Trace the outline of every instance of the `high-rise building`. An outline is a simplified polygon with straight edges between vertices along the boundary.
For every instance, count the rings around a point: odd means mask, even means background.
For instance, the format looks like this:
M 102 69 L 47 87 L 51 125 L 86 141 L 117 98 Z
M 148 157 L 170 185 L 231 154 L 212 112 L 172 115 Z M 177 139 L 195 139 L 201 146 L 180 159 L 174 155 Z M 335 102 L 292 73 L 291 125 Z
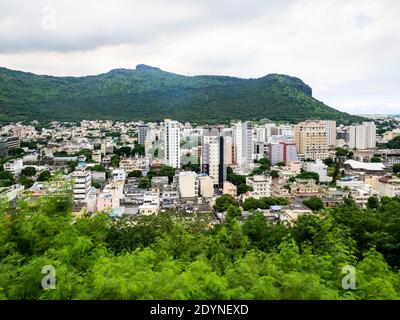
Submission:
M 180 168 L 180 133 L 179 122 L 167 119 L 164 122 L 164 161 L 166 165 L 176 168 Z
M 348 144 L 349 148 L 355 148 L 360 150 L 367 149 L 376 148 L 376 127 L 374 122 L 363 122 L 362 125 L 355 125 L 349 127 L 349 142 Z
M 329 152 L 328 135 L 325 124 L 321 121 L 307 121 L 298 124 L 294 126 L 294 133 L 295 143 L 297 148 L 297 152 L 303 155 L 304 159 L 310 159 L 314 160 L 321 159 L 325 159 L 329 157 Z
M 252 124 L 248 122 L 238 122 L 233 125 L 233 129 L 234 153 L 234 158 L 235 162 L 240 168 L 245 170 L 251 168 L 253 164 L 253 135 Z
M 223 184 L 226 180 L 227 173 L 226 163 L 227 155 L 227 151 L 225 138 L 218 130 L 214 129 L 210 131 L 203 134 L 202 143 L 201 169 L 203 173 L 207 173 L 213 180 L 215 185 L 217 185 L 222 188 Z
M 199 185 L 200 195 L 205 198 L 209 198 L 213 196 L 214 194 L 214 182 L 212 178 L 206 175 L 199 177 Z
M 138 128 L 138 144 L 144 145 L 147 137 L 148 126 L 146 125 L 139 125 Z
M 269 147 L 269 158 L 272 165 L 274 165 L 280 162 L 282 162 L 286 164 L 290 162 L 297 161 L 298 161 L 296 146 L 294 143 L 280 142 L 282 143 L 271 143 Z
M 265 142 L 270 142 L 271 138 L 272 135 L 275 134 L 275 132 L 273 131 L 277 130 L 275 123 L 268 123 L 264 125 L 265 129 Z M 276 133 L 277 134 L 277 131 Z
M 328 145 L 331 146 L 335 146 L 336 144 L 336 121 L 330 120 L 323 120 L 325 121 L 321 121 L 324 125 L 327 132 L 328 141 Z

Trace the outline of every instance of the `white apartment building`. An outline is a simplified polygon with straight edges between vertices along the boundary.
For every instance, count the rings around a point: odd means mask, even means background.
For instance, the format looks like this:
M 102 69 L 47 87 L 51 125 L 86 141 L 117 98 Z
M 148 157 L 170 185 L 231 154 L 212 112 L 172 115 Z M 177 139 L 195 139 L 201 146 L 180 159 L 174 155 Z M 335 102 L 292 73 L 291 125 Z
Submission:
M 247 122 L 241 123 L 243 122 L 238 122 L 233 125 L 233 129 L 232 131 L 233 135 L 234 147 L 234 160 L 237 165 L 244 170 L 253 168 L 253 140 L 252 127 L 251 123 Z
M 193 198 L 198 197 L 198 187 L 199 183 L 198 181 L 198 177 L 196 173 L 191 171 L 186 171 L 188 172 L 180 172 L 179 175 L 178 186 L 181 198 Z
M 277 135 L 280 135 L 286 137 L 293 137 L 293 127 L 290 125 L 281 125 L 277 127 Z
M 325 121 L 321 121 L 324 125 L 327 133 L 328 143 L 329 146 L 335 146 L 336 144 L 336 121 L 330 120 L 323 120 Z
M 254 138 L 254 142 L 265 142 L 266 140 L 266 130 L 265 126 L 259 126 L 254 128 L 253 136 Z
M 11 160 L 4 164 L 4 170 L 10 172 L 15 176 L 20 174 L 23 168 L 23 160 L 21 159 L 13 159 L 15 160 Z
M 74 201 L 77 202 L 86 202 L 86 199 L 90 191 L 91 187 L 91 173 L 89 170 L 87 171 L 82 168 L 78 167 L 76 171 L 74 171 L 71 175 L 74 181 L 73 191 L 74 197 Z
M 264 125 L 265 131 L 265 139 L 264 141 L 269 143 L 271 140 L 272 135 L 276 134 L 277 132 L 277 128 L 275 123 L 268 123 Z M 276 132 L 274 132 L 275 130 Z
M 375 148 L 376 146 L 376 127 L 374 122 L 364 122 L 360 125 L 349 126 L 349 140 L 348 145 L 351 149 L 355 148 L 359 150 Z
M 179 122 L 167 119 L 164 122 L 164 163 L 169 166 L 176 168 L 180 168 L 180 133 Z
M 253 194 L 257 194 L 260 197 L 270 197 L 271 195 L 271 189 L 272 179 L 271 177 L 267 177 L 263 175 L 254 175 L 256 176 L 248 177 L 246 179 L 246 184 L 252 187 L 253 189 Z
M 327 173 L 328 166 L 325 165 L 322 160 L 317 160 L 314 162 L 304 162 L 303 164 L 303 168 L 305 171 L 318 173 L 319 177 L 319 181 L 323 183 L 331 182 L 332 181 L 332 177 L 328 176 Z

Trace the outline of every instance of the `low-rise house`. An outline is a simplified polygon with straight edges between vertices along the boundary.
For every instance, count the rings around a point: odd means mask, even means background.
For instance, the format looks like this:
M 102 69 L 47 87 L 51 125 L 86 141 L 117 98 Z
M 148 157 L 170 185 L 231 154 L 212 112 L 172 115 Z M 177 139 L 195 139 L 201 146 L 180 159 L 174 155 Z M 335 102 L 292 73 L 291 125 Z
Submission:
M 237 187 L 233 184 L 231 182 L 226 181 L 223 185 L 223 194 L 229 194 L 236 198 L 237 195 Z
M 273 178 L 262 175 L 254 175 L 256 176 L 248 177 L 246 179 L 246 184 L 252 187 L 253 189 L 253 193 L 258 195 L 261 197 L 270 197 L 271 195 L 271 189 L 272 179 Z
M 14 160 L 10 160 L 4 164 L 4 170 L 7 171 L 11 172 L 14 176 L 16 176 L 20 174 L 23 168 L 23 160 L 21 159 L 12 159 Z
M 379 192 L 380 196 L 385 196 L 392 197 L 399 196 L 400 194 L 400 178 L 389 176 L 385 176 L 377 179 L 377 181 L 375 185 L 375 189 Z
M 296 181 L 291 184 L 291 194 L 296 197 L 305 197 L 320 196 L 323 194 L 322 193 L 319 187 L 316 183 L 314 179 L 297 179 Z
M 318 173 L 319 177 L 319 181 L 322 183 L 327 183 L 332 181 L 332 177 L 328 177 L 327 172 L 328 166 L 323 163 L 322 160 L 317 160 L 314 162 L 304 162 L 303 165 L 303 169 L 306 171 L 311 172 Z

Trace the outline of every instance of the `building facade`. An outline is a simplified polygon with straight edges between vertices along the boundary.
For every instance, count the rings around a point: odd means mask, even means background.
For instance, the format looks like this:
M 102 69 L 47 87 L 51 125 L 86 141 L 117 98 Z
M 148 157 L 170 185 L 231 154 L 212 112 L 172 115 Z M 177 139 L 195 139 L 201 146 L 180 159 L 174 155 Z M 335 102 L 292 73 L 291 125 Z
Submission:
M 165 164 L 174 168 L 180 168 L 180 133 L 179 122 L 167 119 L 164 122 L 164 162 Z

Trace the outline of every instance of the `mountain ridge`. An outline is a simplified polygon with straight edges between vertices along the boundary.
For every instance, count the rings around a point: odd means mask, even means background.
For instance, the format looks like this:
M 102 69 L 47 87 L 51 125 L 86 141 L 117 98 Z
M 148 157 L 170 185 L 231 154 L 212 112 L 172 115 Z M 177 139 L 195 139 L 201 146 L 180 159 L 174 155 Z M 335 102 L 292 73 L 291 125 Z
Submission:
M 279 74 L 271 74 L 258 78 L 242 78 L 219 75 L 202 75 L 186 76 L 164 71 L 159 68 L 139 63 L 135 69 L 114 69 L 102 74 L 78 77 L 40 75 L 0 67 L 0 121 L 55 120 L 75 121 L 87 119 L 136 120 L 159 121 L 165 118 L 173 118 L 182 121 L 191 121 L 201 123 L 227 122 L 234 119 L 257 120 L 264 118 L 294 122 L 312 118 L 319 119 L 331 119 L 340 122 L 356 121 L 362 118 L 338 111 L 312 97 L 312 88 L 296 77 Z

